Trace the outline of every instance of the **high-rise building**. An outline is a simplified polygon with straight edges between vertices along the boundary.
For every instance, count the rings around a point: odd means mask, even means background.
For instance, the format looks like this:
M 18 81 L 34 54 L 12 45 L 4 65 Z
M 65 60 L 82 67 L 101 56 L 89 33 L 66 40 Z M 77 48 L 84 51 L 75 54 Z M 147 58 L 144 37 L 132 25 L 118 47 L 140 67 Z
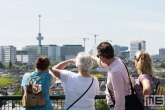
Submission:
M 160 50 L 159 48 L 159 55 L 165 55 L 165 48 L 161 48 Z
M 134 57 L 137 51 L 140 50 L 146 50 L 146 42 L 143 40 L 139 41 L 131 41 L 130 44 L 130 60 L 134 60 Z
M 127 51 L 128 49 L 128 47 L 126 46 L 120 46 L 120 51 Z
M 121 53 L 120 46 L 119 45 L 113 45 L 114 53 L 114 55 L 119 57 L 120 55 L 121 57 Z
M 60 52 L 61 50 L 60 56 L 61 54 L 61 60 L 63 61 L 68 59 L 75 58 L 79 52 L 83 52 L 84 51 L 84 47 L 81 46 L 83 45 L 64 45 L 60 47 Z
M 12 46 L 0 46 L 0 61 L 3 62 L 7 62 L 11 61 L 13 63 L 17 62 L 16 61 L 16 47 Z

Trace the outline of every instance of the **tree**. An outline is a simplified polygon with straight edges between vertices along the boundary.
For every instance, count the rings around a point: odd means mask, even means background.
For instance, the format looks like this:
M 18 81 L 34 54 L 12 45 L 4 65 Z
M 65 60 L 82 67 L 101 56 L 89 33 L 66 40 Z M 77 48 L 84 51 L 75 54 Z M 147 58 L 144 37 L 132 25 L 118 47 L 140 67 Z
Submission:
M 12 66 L 12 62 L 10 60 L 9 62 L 9 68 L 13 67 Z
M 8 68 L 9 64 L 10 63 L 6 62 L 2 64 L 5 66 L 3 67 Z
M 61 62 L 57 60 L 52 63 L 55 65 L 56 65 Z
M 53 66 L 58 64 L 59 63 L 61 62 L 57 60 L 53 62 L 50 62 L 50 67 L 54 67 Z
M 165 63 L 161 63 L 160 66 L 161 68 L 165 68 Z
M 20 66 L 16 64 L 12 64 L 12 67 L 20 67 Z
M 158 71 L 157 76 L 163 77 L 161 78 L 165 78 L 165 72 L 159 72 Z
M 92 69 L 95 69 L 99 67 L 97 63 L 94 63 Z
M 0 60 L 0 68 L 4 68 L 4 66 Z
M 69 64 L 65 69 L 70 69 L 75 68 L 77 67 L 73 64 Z
M 12 78 L 8 78 L 0 77 L 0 83 L 1 81 L 0 86 L 0 88 L 4 87 L 8 85 L 17 83 L 19 81 L 17 80 Z
M 99 99 L 99 100 L 95 102 L 96 110 L 110 110 L 110 108 L 107 104 L 105 99 Z

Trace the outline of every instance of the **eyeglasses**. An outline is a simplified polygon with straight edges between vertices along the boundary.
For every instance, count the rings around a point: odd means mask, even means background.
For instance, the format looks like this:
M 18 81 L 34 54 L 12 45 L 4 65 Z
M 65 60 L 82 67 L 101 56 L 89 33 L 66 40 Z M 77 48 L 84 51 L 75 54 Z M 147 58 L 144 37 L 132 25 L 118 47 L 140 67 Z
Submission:
M 97 55 L 98 59 L 100 55 Z
M 138 62 L 140 60 L 141 56 L 141 54 L 137 60 L 136 56 L 134 56 L 134 59 Z

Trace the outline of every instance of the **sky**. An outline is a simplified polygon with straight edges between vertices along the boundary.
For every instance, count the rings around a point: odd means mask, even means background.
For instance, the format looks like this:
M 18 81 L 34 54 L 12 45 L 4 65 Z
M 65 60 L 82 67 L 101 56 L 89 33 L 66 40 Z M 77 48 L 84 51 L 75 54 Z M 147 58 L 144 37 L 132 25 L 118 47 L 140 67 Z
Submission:
M 130 41 L 145 40 L 146 42 L 146 49 L 151 55 L 159 53 L 159 48 L 165 48 L 165 0 L 13 0 L 0 0 L 0 46 L 13 45 L 19 50 L 20 50 L 27 45 L 38 45 L 37 37 L 39 32 L 39 15 L 41 15 L 40 21 L 41 34 L 45 39 L 41 41 L 42 45 L 54 44 L 59 46 L 66 45 L 83 45 L 84 47 L 84 42 L 83 38 L 89 38 L 85 40 L 85 44 L 86 52 L 90 51 L 95 43 L 95 39 L 94 34 L 97 34 L 96 41 L 96 45 L 103 41 L 109 41 L 113 45 L 128 46 L 130 49 Z

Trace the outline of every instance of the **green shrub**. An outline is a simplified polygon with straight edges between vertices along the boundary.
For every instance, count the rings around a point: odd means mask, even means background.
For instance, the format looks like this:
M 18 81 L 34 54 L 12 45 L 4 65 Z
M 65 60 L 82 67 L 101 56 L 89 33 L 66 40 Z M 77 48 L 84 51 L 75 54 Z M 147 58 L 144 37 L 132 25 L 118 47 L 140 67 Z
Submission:
M 97 102 L 95 104 L 96 110 L 110 110 L 110 107 L 107 105 L 106 100 L 107 99 L 100 99 L 95 101 Z
M 165 106 L 158 106 L 158 110 L 165 110 Z
M 5 86 L 17 83 L 18 80 L 12 78 L 8 78 L 0 77 L 0 88 L 5 87 Z

